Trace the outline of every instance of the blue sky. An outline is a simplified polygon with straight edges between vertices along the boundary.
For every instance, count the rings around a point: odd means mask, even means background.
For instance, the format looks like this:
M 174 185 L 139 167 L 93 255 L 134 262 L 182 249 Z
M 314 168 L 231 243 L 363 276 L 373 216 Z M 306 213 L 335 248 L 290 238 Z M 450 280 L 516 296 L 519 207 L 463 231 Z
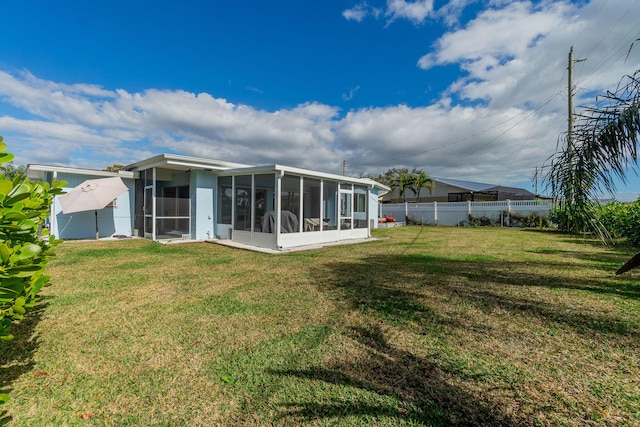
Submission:
M 173 153 L 260 165 L 277 163 L 341 174 L 344 159 L 349 174 L 380 173 L 391 167 L 418 167 L 435 176 L 533 188 L 532 177 L 554 152 L 559 135 L 566 130 L 567 54 L 573 44 L 576 57 L 588 59 L 575 65 L 576 105 L 592 105 L 596 94 L 615 88 L 621 77 L 640 68 L 640 48 L 626 58 L 631 43 L 640 37 L 640 0 L 547 1 L 397 0 L 281 1 L 112 1 L 106 2 L 25 0 L 0 4 L 0 131 L 19 164 L 38 163 L 100 168 L 116 163 L 127 164 L 160 153 Z M 630 185 L 620 187 L 619 197 L 632 200 L 640 195 L 640 181 L 632 172 Z

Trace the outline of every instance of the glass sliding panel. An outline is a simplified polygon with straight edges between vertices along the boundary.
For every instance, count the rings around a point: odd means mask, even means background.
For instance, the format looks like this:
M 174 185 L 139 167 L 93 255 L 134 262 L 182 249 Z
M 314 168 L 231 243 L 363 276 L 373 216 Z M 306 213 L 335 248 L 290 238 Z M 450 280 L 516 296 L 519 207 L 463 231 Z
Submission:
M 367 213 L 367 187 L 363 186 L 354 186 L 354 215 L 353 213 L 354 221 L 354 228 L 368 228 Z
M 298 176 L 285 175 L 281 181 L 281 218 L 287 217 L 290 219 L 291 227 L 284 227 L 284 222 L 281 228 L 282 233 L 298 232 L 300 227 L 292 227 L 298 223 L 299 225 L 300 211 L 300 177 Z
M 254 176 L 255 194 L 255 205 L 256 227 L 255 231 L 267 233 L 271 233 L 275 232 L 275 174 L 258 174 Z
M 232 177 L 218 177 L 218 191 L 217 222 L 220 224 L 232 224 L 232 208 L 233 200 L 232 181 Z
M 352 221 L 352 199 L 353 193 L 349 192 L 340 191 L 340 219 L 341 221 L 340 228 L 344 230 L 351 229 Z
M 338 219 L 338 183 L 331 181 L 323 181 L 323 230 L 333 230 L 337 229 Z
M 303 183 L 303 207 L 304 211 L 303 214 L 304 224 L 303 231 L 307 232 L 310 231 L 320 231 L 320 225 L 321 195 L 320 188 L 321 190 L 320 179 L 304 178 Z
M 251 231 L 252 227 L 251 225 L 252 189 L 252 177 L 249 175 L 235 176 L 235 220 L 234 229 L 241 230 Z

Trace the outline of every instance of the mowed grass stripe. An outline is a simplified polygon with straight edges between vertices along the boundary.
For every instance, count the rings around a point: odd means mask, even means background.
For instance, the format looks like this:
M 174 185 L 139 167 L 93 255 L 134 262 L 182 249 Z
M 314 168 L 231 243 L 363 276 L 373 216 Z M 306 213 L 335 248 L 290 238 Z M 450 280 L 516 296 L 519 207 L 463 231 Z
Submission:
M 14 426 L 83 425 L 201 425 L 629 425 L 640 424 L 640 275 L 636 271 L 617 278 L 612 272 L 636 251 L 623 246 L 605 247 L 587 238 L 530 230 L 490 228 L 405 227 L 375 231 L 380 241 L 274 256 L 200 243 L 165 246 L 140 240 L 63 243 L 49 269 L 55 285 L 43 291 L 43 301 L 31 318 L 15 328 L 16 341 L 0 347 L 5 362 L 0 368 L 2 391 L 12 391 L 3 422 Z

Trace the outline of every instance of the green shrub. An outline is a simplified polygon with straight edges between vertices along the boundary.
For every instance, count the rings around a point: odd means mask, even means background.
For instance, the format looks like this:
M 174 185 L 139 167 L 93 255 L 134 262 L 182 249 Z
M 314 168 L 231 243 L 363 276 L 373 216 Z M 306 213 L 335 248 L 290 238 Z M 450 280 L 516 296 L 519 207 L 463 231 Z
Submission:
M 601 222 L 613 237 L 622 238 L 626 238 L 629 243 L 635 246 L 640 245 L 640 200 L 630 203 L 613 202 L 603 205 L 599 205 L 597 208 L 598 217 Z
M 63 182 L 55 182 L 52 187 L 47 183 L 33 182 L 20 176 L 10 180 L 0 173 L 0 340 L 9 340 L 14 337 L 8 331 L 13 322 L 22 320 L 27 310 L 36 304 L 38 291 L 49 284 L 49 276 L 44 274 L 45 265 L 53 254 L 52 250 L 58 242 L 43 225 L 45 220 L 50 214 L 50 207 L 54 196 L 63 193 L 62 188 Z M 13 154 L 5 152 L 7 147 L 0 136 L 0 165 L 9 162 L 13 159 Z
M 572 223 L 569 212 L 566 210 L 558 207 L 554 207 L 554 208 L 550 210 L 548 219 L 551 223 L 556 225 L 557 229 L 564 232 L 575 232 L 575 225 Z

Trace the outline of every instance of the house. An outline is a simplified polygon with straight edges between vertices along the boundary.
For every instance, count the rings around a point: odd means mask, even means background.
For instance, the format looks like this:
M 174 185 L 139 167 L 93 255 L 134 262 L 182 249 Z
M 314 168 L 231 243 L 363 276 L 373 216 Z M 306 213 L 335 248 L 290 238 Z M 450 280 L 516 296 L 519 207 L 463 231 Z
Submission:
M 432 178 L 435 184 L 432 194 L 424 187 L 420 192 L 420 196 L 417 202 L 449 202 L 472 201 L 494 201 L 515 200 L 534 200 L 537 196 L 525 189 L 512 187 L 498 186 L 494 184 L 489 184 L 462 180 L 441 178 Z M 382 197 L 382 203 L 401 203 L 405 201 L 410 202 L 416 202 L 416 196 L 414 192 L 409 189 L 405 190 L 405 194 L 401 198 L 397 187 Z
M 131 164 L 117 172 L 111 172 L 44 165 L 28 165 L 27 177 L 48 182 L 55 180 L 67 181 L 67 191 L 88 179 L 119 176 L 130 190 L 114 200 L 113 204 L 99 212 L 98 219 L 101 236 L 137 236 L 156 241 L 167 240 L 197 240 L 220 239 L 251 246 L 276 249 L 370 237 L 370 228 L 377 227 L 378 197 L 388 191 L 388 187 L 367 178 L 354 178 L 275 164 L 257 167 L 243 164 L 169 154 L 163 154 Z M 49 226 L 53 234 L 64 239 L 95 238 L 95 221 L 94 212 L 63 214 L 59 201 L 54 200 Z

